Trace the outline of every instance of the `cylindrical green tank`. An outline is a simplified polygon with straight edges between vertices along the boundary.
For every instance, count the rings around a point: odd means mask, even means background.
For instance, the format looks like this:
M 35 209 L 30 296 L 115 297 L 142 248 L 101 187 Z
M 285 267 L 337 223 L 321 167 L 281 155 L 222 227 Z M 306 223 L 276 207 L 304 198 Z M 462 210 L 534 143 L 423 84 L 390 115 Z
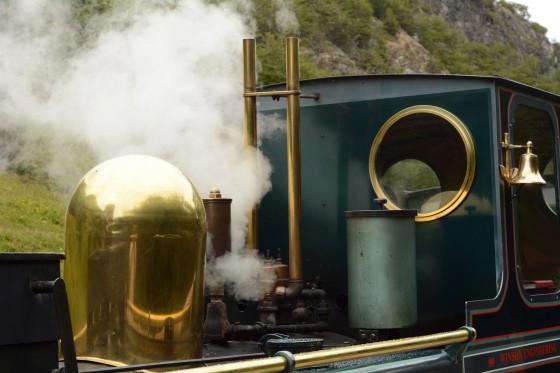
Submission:
M 414 324 L 417 318 L 416 261 L 415 238 L 415 222 L 416 210 L 385 210 L 367 211 L 349 211 L 345 213 L 347 224 L 347 234 L 349 322 L 350 327 L 366 329 L 386 329 L 406 327 Z

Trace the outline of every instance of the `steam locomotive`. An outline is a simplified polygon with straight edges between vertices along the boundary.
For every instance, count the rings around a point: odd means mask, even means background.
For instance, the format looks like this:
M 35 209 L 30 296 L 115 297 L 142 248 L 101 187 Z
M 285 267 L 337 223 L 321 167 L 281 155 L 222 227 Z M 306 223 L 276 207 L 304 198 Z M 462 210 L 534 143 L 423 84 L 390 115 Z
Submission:
M 60 254 L 1 254 L 4 314 L 0 336 L 0 366 L 4 372 L 115 372 L 143 370 L 201 372 L 349 371 L 354 372 L 472 372 L 557 371 L 560 360 L 559 133 L 560 96 L 496 76 L 416 75 L 353 76 L 299 81 L 298 40 L 290 37 L 287 46 L 287 84 L 256 88 L 254 40 L 244 40 L 245 147 L 257 146 L 257 116 L 279 118 L 287 122 L 285 134 L 262 139 L 258 145 L 273 165 L 272 189 L 249 215 L 247 247 L 264 257 L 261 280 L 265 289 L 257 302 L 234 300 L 222 283 L 209 288 L 205 297 L 202 283 L 206 240 L 211 240 L 216 256 L 228 255 L 231 201 L 214 189 L 208 198 L 201 198 L 196 189 L 177 169 L 161 160 L 145 156 L 126 156 L 98 165 L 82 179 L 70 201 L 67 216 L 63 282 L 59 275 Z

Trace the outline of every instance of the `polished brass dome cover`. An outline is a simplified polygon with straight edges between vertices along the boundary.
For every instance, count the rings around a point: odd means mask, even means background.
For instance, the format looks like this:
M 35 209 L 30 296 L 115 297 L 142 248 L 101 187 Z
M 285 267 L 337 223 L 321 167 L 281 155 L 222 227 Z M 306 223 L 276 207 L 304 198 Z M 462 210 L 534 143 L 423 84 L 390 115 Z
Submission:
M 206 221 L 203 203 L 192 183 L 175 167 L 167 162 L 151 156 L 131 155 L 107 161 L 90 170 L 78 184 L 68 206 L 66 220 L 64 277 L 66 281 L 76 349 L 79 357 L 128 364 L 167 360 L 198 358 L 202 356 L 203 292 L 203 274 L 206 233 Z

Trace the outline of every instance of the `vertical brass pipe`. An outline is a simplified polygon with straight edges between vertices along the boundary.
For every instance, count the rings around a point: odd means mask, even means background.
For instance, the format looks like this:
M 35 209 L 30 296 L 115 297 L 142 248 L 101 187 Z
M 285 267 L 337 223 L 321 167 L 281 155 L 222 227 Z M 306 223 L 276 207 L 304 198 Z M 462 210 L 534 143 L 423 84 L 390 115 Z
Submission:
M 244 79 L 244 93 L 256 93 L 256 48 L 254 39 L 243 39 L 243 57 Z M 256 106 L 256 96 L 244 96 L 244 121 L 245 125 L 244 138 L 244 146 L 246 150 L 252 147 L 257 148 Z M 258 250 L 258 209 L 256 205 L 249 213 L 248 220 L 248 228 L 246 244 L 248 248 Z
M 287 124 L 288 170 L 288 202 L 289 246 L 289 264 L 290 282 L 302 283 L 302 277 L 301 228 L 301 163 L 300 140 L 300 101 L 299 93 L 293 94 L 287 96 Z M 286 73 L 287 77 L 286 88 L 289 91 L 300 91 L 299 72 L 299 39 L 291 37 L 287 39 L 286 50 Z

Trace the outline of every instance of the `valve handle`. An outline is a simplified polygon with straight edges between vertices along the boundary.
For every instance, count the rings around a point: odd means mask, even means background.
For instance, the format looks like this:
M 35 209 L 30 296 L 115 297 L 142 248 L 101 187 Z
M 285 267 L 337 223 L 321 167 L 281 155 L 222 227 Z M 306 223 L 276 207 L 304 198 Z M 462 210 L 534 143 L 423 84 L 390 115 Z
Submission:
M 376 198 L 375 197 L 374 202 L 379 205 L 379 210 L 383 210 L 385 209 L 384 206 L 387 202 L 387 199 L 385 198 Z

